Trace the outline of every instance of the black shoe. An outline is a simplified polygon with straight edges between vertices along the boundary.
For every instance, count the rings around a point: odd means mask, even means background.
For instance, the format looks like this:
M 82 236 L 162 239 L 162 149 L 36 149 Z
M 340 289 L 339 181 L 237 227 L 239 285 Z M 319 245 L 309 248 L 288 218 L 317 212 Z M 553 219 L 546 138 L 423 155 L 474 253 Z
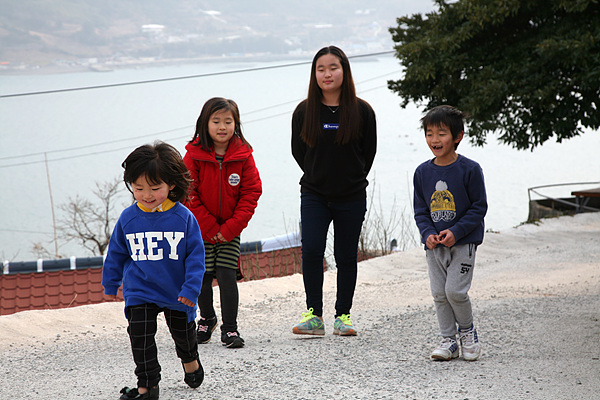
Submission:
M 141 394 L 139 393 L 137 388 L 131 389 L 127 387 L 123 388 L 120 392 L 122 394 L 119 399 L 122 400 L 159 400 L 159 389 L 158 385 L 153 388 L 149 388 L 148 392 Z
M 196 388 L 200 386 L 202 384 L 204 377 L 204 371 L 201 363 L 199 359 L 198 360 L 199 367 L 196 371 L 189 373 L 185 372 L 185 366 L 184 369 L 185 374 L 184 381 L 185 383 L 192 388 Z
M 215 317 L 208 319 L 201 317 L 197 324 L 197 340 L 199 344 L 204 344 L 209 342 L 211 338 L 212 333 L 215 329 L 217 325 L 217 318 Z
M 230 331 L 232 332 L 223 332 L 221 336 L 221 340 L 223 343 L 223 345 L 229 348 L 240 348 L 244 346 L 244 340 L 239 336 L 239 332 L 235 331 Z

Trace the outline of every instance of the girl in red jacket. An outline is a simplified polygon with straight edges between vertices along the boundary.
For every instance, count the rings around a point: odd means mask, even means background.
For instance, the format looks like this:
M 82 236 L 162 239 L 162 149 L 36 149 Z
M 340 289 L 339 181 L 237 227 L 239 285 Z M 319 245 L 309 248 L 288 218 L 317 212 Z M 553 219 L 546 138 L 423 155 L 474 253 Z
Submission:
M 200 313 L 197 334 L 199 343 L 208 343 L 217 324 L 217 320 L 213 302 L 212 282 L 216 277 L 220 290 L 221 311 L 222 315 L 221 338 L 223 345 L 232 348 L 244 347 L 244 341 L 239 334 L 237 324 L 239 297 L 237 281 L 242 276 L 239 270 L 240 244 L 240 234 L 247 225 L 253 214 L 262 191 L 262 184 L 252 154 L 252 148 L 242 134 L 239 109 L 234 101 L 222 98 L 212 98 L 205 103 L 197 120 L 195 133 L 192 139 L 187 145 L 184 160 L 193 181 L 187 206 L 193 212 L 199 223 L 204 241 L 206 258 L 206 271 L 198 302 Z

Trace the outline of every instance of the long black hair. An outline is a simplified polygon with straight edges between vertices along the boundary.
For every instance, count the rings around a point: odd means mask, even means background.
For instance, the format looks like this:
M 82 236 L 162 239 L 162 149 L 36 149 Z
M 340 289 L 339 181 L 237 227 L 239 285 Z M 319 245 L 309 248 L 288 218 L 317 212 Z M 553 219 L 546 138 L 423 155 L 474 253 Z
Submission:
M 303 127 L 301 133 L 301 138 L 311 147 L 317 143 L 318 137 L 321 132 L 320 115 L 320 111 L 323 95 L 322 90 L 319 86 L 316 77 L 317 60 L 324 55 L 331 54 L 339 59 L 343 73 L 339 103 L 340 121 L 336 139 L 336 143 L 345 144 L 358 137 L 360 132 L 360 116 L 354 83 L 348 58 L 342 50 L 335 46 L 328 46 L 319 50 L 315 55 L 312 62 L 308 94 L 306 101 L 306 110 Z
M 239 109 L 235 101 L 219 97 L 215 97 L 206 101 L 197 120 L 194 136 L 189 143 L 202 148 L 207 151 L 210 151 L 214 149 L 214 143 L 208 131 L 208 124 L 212 115 L 216 112 L 223 111 L 231 111 L 235 125 L 234 136 L 236 136 L 249 148 L 251 148 L 250 144 L 243 136 Z

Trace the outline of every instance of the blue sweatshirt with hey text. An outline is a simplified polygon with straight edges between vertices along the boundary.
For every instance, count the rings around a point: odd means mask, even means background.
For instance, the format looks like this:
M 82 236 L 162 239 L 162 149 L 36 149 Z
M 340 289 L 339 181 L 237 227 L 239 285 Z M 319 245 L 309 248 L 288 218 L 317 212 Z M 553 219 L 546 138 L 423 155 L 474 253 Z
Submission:
M 182 296 L 196 303 L 199 295 L 205 270 L 205 258 L 204 245 L 198 223 L 192 213 L 182 203 L 177 203 L 170 209 L 163 212 L 143 212 L 136 203 L 125 209 L 117 222 L 109 243 L 107 255 L 104 262 L 102 284 L 107 295 L 116 295 L 120 286 L 123 285 L 123 294 L 126 314 L 129 306 L 152 303 L 164 308 L 186 312 L 188 316 L 188 323 L 196 318 L 197 306 L 190 307 L 178 301 L 178 297 Z

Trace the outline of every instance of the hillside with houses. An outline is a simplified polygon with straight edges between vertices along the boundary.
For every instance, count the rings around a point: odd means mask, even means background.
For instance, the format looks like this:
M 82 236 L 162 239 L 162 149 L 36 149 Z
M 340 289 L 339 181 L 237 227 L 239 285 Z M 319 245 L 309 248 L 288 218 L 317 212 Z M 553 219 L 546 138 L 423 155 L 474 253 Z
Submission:
M 0 3 L 0 71 L 19 71 L 89 67 L 98 69 L 156 62 L 205 60 L 242 57 L 267 59 L 304 56 L 329 43 L 343 45 L 349 54 L 391 50 L 392 43 L 388 28 L 395 24 L 395 19 L 409 11 L 406 2 L 378 0 L 367 3 L 354 0 L 346 1 L 343 8 L 337 3 L 324 3 L 313 1 L 283 3 L 271 0 L 222 2 L 204 1 L 147 0 L 142 3 L 134 0 L 108 1 L 99 2 L 91 0 L 64 0 L 59 2 L 48 0 L 9 0 Z

